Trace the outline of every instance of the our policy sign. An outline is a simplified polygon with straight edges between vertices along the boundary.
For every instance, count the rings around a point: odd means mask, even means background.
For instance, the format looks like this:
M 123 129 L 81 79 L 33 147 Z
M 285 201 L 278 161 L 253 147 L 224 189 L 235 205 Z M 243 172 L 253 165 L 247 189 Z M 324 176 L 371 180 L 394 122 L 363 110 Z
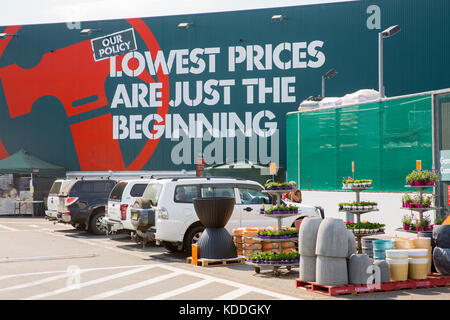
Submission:
M 95 61 L 99 61 L 111 57 L 120 55 L 137 50 L 136 40 L 135 37 L 134 30 L 135 29 L 131 28 L 126 30 L 121 31 L 104 36 L 96 38 L 91 40 L 92 47 Z

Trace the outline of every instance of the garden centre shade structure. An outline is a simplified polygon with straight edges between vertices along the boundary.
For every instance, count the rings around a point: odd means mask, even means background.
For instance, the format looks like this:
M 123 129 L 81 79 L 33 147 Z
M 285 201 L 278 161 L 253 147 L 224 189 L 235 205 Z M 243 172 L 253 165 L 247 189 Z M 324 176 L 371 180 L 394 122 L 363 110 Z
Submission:
M 60 175 L 65 173 L 65 168 L 52 164 L 42 160 L 32 155 L 24 150 L 22 149 L 7 158 L 0 160 L 0 174 L 9 174 L 13 173 L 22 174 L 29 174 L 38 175 L 55 176 Z

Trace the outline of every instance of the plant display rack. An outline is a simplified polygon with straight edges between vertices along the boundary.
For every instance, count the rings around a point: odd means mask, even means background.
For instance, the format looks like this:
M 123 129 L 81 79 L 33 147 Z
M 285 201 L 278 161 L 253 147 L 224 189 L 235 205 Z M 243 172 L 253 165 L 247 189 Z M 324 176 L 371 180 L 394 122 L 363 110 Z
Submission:
M 356 216 L 357 223 L 361 223 L 361 218 L 359 217 L 363 214 L 370 212 L 379 211 L 379 209 L 355 210 L 343 209 L 338 211 L 343 212 L 345 212 L 353 214 L 353 216 Z M 342 188 L 343 190 L 356 192 L 355 193 L 356 197 L 356 202 L 360 203 L 360 193 L 365 190 L 372 189 L 372 186 L 352 186 L 348 188 Z M 380 231 L 376 233 L 366 233 L 360 234 L 362 233 L 355 234 L 354 232 L 355 237 L 357 240 L 358 248 L 357 246 L 358 252 L 359 253 L 361 253 L 362 243 L 361 238 L 367 236 L 371 236 L 383 234 L 385 233 L 382 231 Z
M 296 287 L 305 289 L 307 291 L 321 294 L 329 296 L 334 296 L 346 294 L 350 294 L 367 293 L 385 291 L 392 291 L 406 289 L 426 288 L 450 286 L 450 276 L 443 275 L 438 273 L 435 273 L 428 275 L 427 279 L 419 280 L 393 281 L 391 282 L 381 283 L 378 288 L 373 285 L 369 286 L 365 284 L 358 285 L 330 286 L 320 285 L 314 282 L 303 281 L 296 278 Z
M 423 213 L 427 211 L 434 210 L 438 209 L 434 207 L 408 208 L 410 207 L 401 207 L 401 209 L 409 210 L 418 212 L 420 221 L 424 220 L 423 219 Z M 435 186 L 433 185 L 405 185 L 405 187 L 409 188 L 413 188 L 417 190 L 419 193 L 419 198 L 423 200 L 423 191 L 428 188 L 432 188 Z M 416 233 L 419 231 L 409 231 L 412 233 Z M 407 230 L 402 230 L 405 231 Z
M 246 264 L 252 266 L 256 273 L 260 273 L 261 268 L 272 268 L 275 276 L 280 276 L 280 268 L 284 267 L 288 270 L 291 270 L 292 267 L 298 267 L 299 263 L 297 262 L 293 263 L 273 264 L 262 264 L 249 261 L 246 261 Z M 276 199 L 277 206 L 281 206 L 281 198 L 283 194 L 293 190 L 291 189 L 282 190 L 278 189 L 268 189 L 261 191 L 274 196 Z M 283 218 L 299 215 L 301 212 L 296 213 L 282 214 L 278 214 L 264 215 L 267 217 L 271 217 L 277 219 L 277 224 L 278 230 L 282 230 L 282 222 Z M 279 252 L 281 253 L 283 248 L 282 247 L 282 242 L 291 242 L 299 240 L 294 238 L 278 239 L 265 239 L 258 237 L 253 238 L 262 241 L 279 242 Z

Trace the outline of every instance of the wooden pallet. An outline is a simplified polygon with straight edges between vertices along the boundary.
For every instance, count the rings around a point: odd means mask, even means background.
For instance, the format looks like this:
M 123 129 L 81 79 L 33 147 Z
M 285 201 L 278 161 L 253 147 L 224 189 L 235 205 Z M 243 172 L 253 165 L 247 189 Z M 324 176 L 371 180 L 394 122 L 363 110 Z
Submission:
M 386 283 L 382 283 L 377 287 L 374 285 L 370 286 L 366 285 L 351 285 L 351 284 L 343 286 L 330 286 L 320 285 L 316 283 L 296 279 L 296 286 L 305 289 L 310 292 L 318 293 L 330 296 L 335 296 L 345 294 L 354 294 L 387 291 L 392 291 L 404 289 L 429 288 L 434 287 L 450 286 L 450 276 L 441 275 L 441 274 L 434 273 L 429 275 L 427 279 L 419 280 L 394 281 Z
M 241 264 L 245 263 L 245 258 L 243 257 L 238 257 L 240 258 L 232 259 L 221 259 L 217 260 L 209 259 L 198 259 L 197 262 L 197 266 L 207 267 L 218 266 L 227 266 L 232 265 Z M 187 258 L 187 263 L 191 264 L 192 260 L 192 256 Z

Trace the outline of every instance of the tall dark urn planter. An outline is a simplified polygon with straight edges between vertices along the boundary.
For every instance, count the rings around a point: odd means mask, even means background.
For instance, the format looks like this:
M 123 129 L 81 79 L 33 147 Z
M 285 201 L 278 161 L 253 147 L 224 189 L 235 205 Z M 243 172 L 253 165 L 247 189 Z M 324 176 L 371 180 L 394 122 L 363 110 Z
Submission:
M 230 197 L 216 197 L 212 198 L 197 198 L 193 199 L 193 202 L 196 213 L 202 223 L 206 228 L 197 242 L 199 258 L 214 259 L 228 259 L 237 257 L 236 248 L 230 234 L 224 227 L 231 217 L 234 207 L 235 199 Z

